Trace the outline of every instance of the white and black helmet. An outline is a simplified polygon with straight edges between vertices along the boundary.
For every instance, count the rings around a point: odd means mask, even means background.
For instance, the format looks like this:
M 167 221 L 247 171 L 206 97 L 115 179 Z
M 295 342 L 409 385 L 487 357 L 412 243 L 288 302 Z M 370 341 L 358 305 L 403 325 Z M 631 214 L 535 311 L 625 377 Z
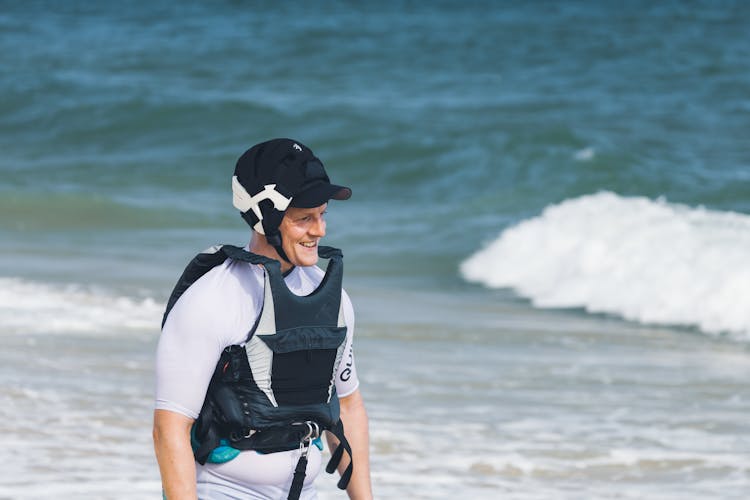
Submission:
M 281 244 L 279 226 L 286 210 L 289 206 L 305 208 L 318 207 L 331 199 L 344 200 L 350 198 L 352 193 L 350 188 L 332 184 L 321 161 L 303 143 L 281 137 L 257 144 L 249 149 L 238 159 L 232 180 L 233 204 L 241 213 L 246 222 L 257 232 L 265 235 L 269 243 L 280 250 Z M 279 252 L 282 257 L 286 258 L 283 252 Z

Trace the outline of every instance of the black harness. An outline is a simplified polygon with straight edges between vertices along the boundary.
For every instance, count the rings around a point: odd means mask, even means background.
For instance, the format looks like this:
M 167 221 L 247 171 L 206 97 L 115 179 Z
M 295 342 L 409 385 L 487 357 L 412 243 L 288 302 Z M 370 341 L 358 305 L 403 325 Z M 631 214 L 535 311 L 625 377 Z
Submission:
M 305 475 L 309 446 L 325 429 L 336 436 L 341 443 L 333 452 L 325 471 L 332 473 L 338 466 L 344 451 L 353 456 L 339 416 L 339 404 L 334 381 L 342 357 L 346 334 L 341 305 L 343 265 L 341 250 L 329 247 L 319 247 L 319 255 L 330 260 L 325 275 L 317 288 L 308 296 L 298 296 L 291 292 L 284 282 L 278 261 L 248 252 L 235 246 L 223 245 L 197 255 L 182 274 L 169 299 L 162 326 L 172 308 L 184 291 L 212 268 L 229 259 L 262 265 L 266 271 L 263 307 L 244 344 L 230 346 L 224 349 L 212 377 L 202 409 L 193 426 L 192 433 L 197 445 L 194 449 L 195 460 L 204 465 L 213 450 L 224 442 L 239 450 L 254 450 L 265 453 L 302 449 L 288 499 L 299 498 Z M 345 489 L 351 477 L 353 464 L 351 460 L 338 483 L 338 488 Z

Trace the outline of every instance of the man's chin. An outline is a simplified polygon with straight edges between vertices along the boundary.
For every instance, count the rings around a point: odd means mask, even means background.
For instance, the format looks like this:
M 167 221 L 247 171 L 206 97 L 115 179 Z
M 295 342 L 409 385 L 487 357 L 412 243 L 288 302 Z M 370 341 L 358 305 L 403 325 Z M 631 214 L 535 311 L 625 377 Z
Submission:
M 296 255 L 291 258 L 291 263 L 296 266 L 302 267 L 306 267 L 316 265 L 319 259 L 317 252 L 317 248 L 316 246 L 314 255 Z

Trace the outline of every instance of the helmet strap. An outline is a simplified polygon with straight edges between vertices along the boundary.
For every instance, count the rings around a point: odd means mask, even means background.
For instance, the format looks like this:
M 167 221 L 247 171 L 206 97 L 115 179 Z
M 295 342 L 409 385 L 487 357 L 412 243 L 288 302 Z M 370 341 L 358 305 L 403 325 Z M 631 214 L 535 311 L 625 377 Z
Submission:
M 290 264 L 292 264 L 286 254 L 281 245 L 277 246 L 273 246 L 281 258 L 285 261 Z
M 285 261 L 290 264 L 292 264 L 289 259 L 282 247 L 281 235 L 278 229 L 274 234 L 270 235 L 266 234 L 266 239 L 270 245 L 274 248 L 279 256 Z

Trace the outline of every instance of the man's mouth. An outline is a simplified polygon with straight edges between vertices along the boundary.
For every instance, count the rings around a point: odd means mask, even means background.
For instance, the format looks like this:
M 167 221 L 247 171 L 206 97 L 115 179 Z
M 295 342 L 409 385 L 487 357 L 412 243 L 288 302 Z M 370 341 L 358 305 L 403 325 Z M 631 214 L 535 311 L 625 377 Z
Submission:
M 301 245 L 307 248 L 313 248 L 317 246 L 317 242 L 300 242 L 300 246 Z

